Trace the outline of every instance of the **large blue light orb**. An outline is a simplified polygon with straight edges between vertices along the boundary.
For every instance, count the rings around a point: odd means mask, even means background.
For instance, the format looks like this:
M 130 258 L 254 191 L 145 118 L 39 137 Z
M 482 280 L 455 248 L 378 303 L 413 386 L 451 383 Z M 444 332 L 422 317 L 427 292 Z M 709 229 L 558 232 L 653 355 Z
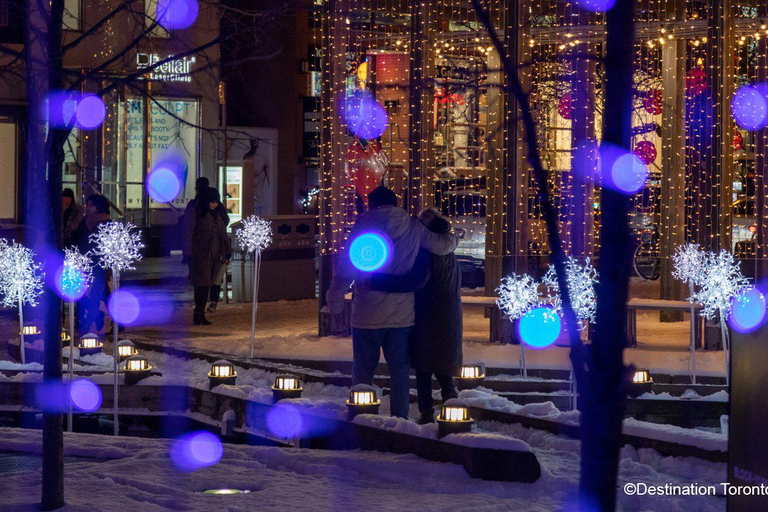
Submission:
M 592 12 L 605 12 L 611 9 L 615 4 L 616 0 L 575 0 L 575 4 L 582 9 Z
M 378 270 L 385 266 L 389 260 L 391 254 L 390 245 L 388 241 L 384 236 L 377 233 L 369 232 L 357 236 L 352 242 L 350 248 L 349 255 L 351 263 L 359 270 L 365 272 L 373 272 Z
M 285 439 L 296 437 L 302 429 L 303 425 L 302 416 L 295 406 L 279 404 L 274 407 L 268 412 L 266 420 L 268 430 L 277 437 Z
M 106 116 L 106 107 L 101 98 L 93 94 L 86 94 L 81 97 L 77 104 L 76 114 L 77 126 L 83 129 L 88 130 L 99 127 L 103 122 Z
M 187 472 L 192 472 L 202 468 L 211 466 L 217 464 L 220 460 L 223 454 L 223 447 L 219 438 L 211 432 L 205 431 L 199 431 L 179 437 L 172 442 L 170 448 L 170 457 L 172 462 L 180 471 Z
M 627 194 L 636 194 L 644 188 L 647 178 L 648 169 L 639 156 L 633 153 L 625 153 L 614 161 L 611 167 L 611 180 L 614 186 L 614 189 Z
M 171 169 L 165 166 L 160 166 L 151 172 L 148 177 L 146 186 L 149 196 L 158 203 L 169 203 L 176 199 L 180 193 L 182 187 L 178 174 Z
M 561 321 L 559 315 L 549 307 L 543 306 L 533 309 L 521 317 L 518 324 L 518 330 L 521 341 L 533 349 L 543 349 L 553 344 L 557 339 L 561 331 Z
M 738 332 L 747 333 L 755 330 L 762 325 L 766 315 L 766 300 L 763 294 L 757 288 L 751 287 L 738 294 L 734 299 L 728 320 L 732 328 Z
M 177 30 L 189 28 L 194 24 L 198 15 L 198 4 L 197 0 L 157 0 L 156 19 L 159 25 L 168 30 Z
M 79 410 L 87 412 L 92 412 L 98 410 L 102 403 L 102 394 L 100 388 L 94 383 L 87 379 L 79 379 L 72 382 L 70 389 L 70 397 L 75 407 Z
M 84 273 L 78 269 L 66 267 L 62 264 L 58 269 L 55 275 L 55 285 L 57 293 L 62 299 L 69 302 L 76 301 L 83 297 L 88 288 L 88 284 Z
M 383 107 L 373 98 L 372 94 L 366 92 L 361 95 L 349 96 L 345 99 L 343 109 L 345 121 L 349 130 L 360 139 L 370 140 L 379 138 L 387 128 L 388 122 L 387 114 Z
M 110 294 L 107 305 L 108 310 L 110 315 L 113 320 L 122 325 L 129 325 L 136 322 L 141 312 L 141 306 L 136 295 L 129 290 L 118 290 Z
M 753 131 L 761 129 L 766 125 L 766 121 L 768 117 L 768 99 L 755 87 L 747 85 L 739 88 L 733 96 L 731 103 L 731 112 L 738 126 L 746 130 Z

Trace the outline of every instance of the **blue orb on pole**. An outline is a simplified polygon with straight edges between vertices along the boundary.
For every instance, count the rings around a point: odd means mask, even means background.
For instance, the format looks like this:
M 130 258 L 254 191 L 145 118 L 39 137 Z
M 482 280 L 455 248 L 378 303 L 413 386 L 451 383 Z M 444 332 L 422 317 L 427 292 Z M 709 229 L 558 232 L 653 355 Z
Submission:
M 344 101 L 343 109 L 345 121 L 349 130 L 360 139 L 370 140 L 379 138 L 387 128 L 388 122 L 387 114 L 383 107 L 377 102 L 371 93 L 366 92 L 352 96 L 348 96 Z
M 742 292 L 734 298 L 729 317 L 729 323 L 733 329 L 739 332 L 746 333 L 752 332 L 762 325 L 766 315 L 766 300 L 763 294 L 757 288 L 751 287 Z
M 85 273 L 78 269 L 68 268 L 63 265 L 58 268 L 55 277 L 55 282 L 56 290 L 61 298 L 67 301 L 76 301 L 82 298 L 87 290 L 89 284 Z
M 194 24 L 198 15 L 198 4 L 197 0 L 157 0 L 156 19 L 159 25 L 168 30 L 177 30 L 189 28 Z
M 753 131 L 758 130 L 766 126 L 766 122 L 768 117 L 768 98 L 765 97 L 758 88 L 748 85 L 739 88 L 733 96 L 731 103 L 731 112 L 738 126 L 746 130 Z
M 575 0 L 576 5 L 582 9 L 592 12 L 605 12 L 611 9 L 615 4 L 616 0 Z
M 106 116 L 106 107 L 101 98 L 93 94 L 86 94 L 81 97 L 77 104 L 76 114 L 77 126 L 82 129 L 89 130 L 99 127 L 103 122 Z
M 561 331 L 561 321 L 559 315 L 549 307 L 545 306 L 541 306 L 533 309 L 521 317 L 518 324 L 518 332 L 523 343 L 534 349 L 542 349 L 550 346 L 556 341 Z
M 373 272 L 378 270 L 385 266 L 389 260 L 391 255 L 390 245 L 386 237 L 380 234 L 371 232 L 367 232 L 356 237 L 352 242 L 350 248 L 349 256 L 352 263 L 358 270 L 365 272 Z

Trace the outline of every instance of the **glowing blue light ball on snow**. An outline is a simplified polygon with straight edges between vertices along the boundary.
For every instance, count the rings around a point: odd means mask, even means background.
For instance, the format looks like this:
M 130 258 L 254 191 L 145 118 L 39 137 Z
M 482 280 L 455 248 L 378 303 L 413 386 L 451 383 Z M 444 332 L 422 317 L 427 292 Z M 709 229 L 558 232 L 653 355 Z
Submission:
M 205 431 L 198 431 L 180 437 L 172 441 L 170 448 L 170 458 L 174 465 L 180 470 L 184 472 L 191 472 L 217 464 L 220 460 L 223 454 L 223 447 L 219 438 L 211 432 Z
M 194 24 L 197 17 L 199 8 L 197 0 L 157 0 L 156 19 L 159 25 L 168 30 L 176 30 L 189 28 Z
M 343 109 L 345 121 L 350 131 L 360 139 L 370 140 L 379 138 L 387 128 L 388 120 L 386 112 L 382 106 L 376 101 L 370 93 L 365 93 L 361 96 L 348 96 L 344 101 Z
M 279 404 L 271 409 L 267 415 L 266 421 L 268 430 L 277 437 L 284 439 L 296 437 L 302 429 L 303 425 L 302 416 L 295 406 Z
M 550 308 L 545 306 L 541 306 L 533 309 L 521 317 L 518 326 L 518 330 L 521 341 L 533 349 L 543 349 L 553 344 L 557 339 L 561 331 L 561 321 L 559 315 Z
M 94 383 L 87 379 L 80 379 L 73 381 L 70 387 L 70 397 L 74 406 L 79 410 L 90 412 L 98 410 L 102 403 L 102 394 L 100 388 Z
M 389 260 L 391 253 L 389 241 L 381 234 L 369 232 L 360 235 L 353 240 L 350 247 L 349 256 L 352 263 L 357 269 L 366 272 L 374 272 L 384 267 Z
M 745 290 L 735 297 L 733 303 L 729 317 L 729 323 L 734 330 L 744 333 L 752 332 L 763 324 L 766 314 L 766 300 L 764 296 L 757 288 L 752 287 Z
M 605 12 L 611 9 L 615 4 L 616 0 L 575 0 L 576 5 L 582 9 L 592 12 Z
M 764 88 L 759 89 L 755 87 L 747 85 L 739 88 L 733 96 L 731 103 L 731 112 L 738 126 L 746 130 L 754 131 L 763 128 L 768 120 L 768 98 L 761 92 Z

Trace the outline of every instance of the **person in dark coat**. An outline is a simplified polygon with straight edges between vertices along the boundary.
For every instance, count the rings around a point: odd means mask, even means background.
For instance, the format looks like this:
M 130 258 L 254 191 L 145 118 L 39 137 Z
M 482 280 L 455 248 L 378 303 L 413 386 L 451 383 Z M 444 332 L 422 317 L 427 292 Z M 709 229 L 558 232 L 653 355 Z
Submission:
M 185 211 L 182 264 L 189 264 L 189 275 L 194 291 L 195 308 L 193 320 L 196 325 L 208 325 L 212 323 L 205 318 L 205 308 L 209 293 L 219 267 L 223 260 L 229 260 L 231 256 L 231 250 L 229 238 L 226 232 L 226 216 L 218 190 L 209 187 L 201 190 L 196 199 L 196 207 Z
M 69 188 L 63 188 L 62 201 L 63 212 L 62 216 L 63 224 L 63 247 L 68 248 L 78 243 L 78 240 L 75 239 L 78 229 L 83 221 L 84 213 L 83 207 L 76 202 L 74 192 Z
M 93 194 L 87 197 L 85 208 L 85 216 L 72 236 L 72 242 L 77 245 L 80 252 L 87 255 L 91 258 L 93 279 L 89 289 L 78 304 L 78 319 L 80 335 L 91 332 L 100 332 L 104 330 L 105 316 L 101 306 L 103 302 L 106 305 L 109 289 L 110 272 L 102 268 L 96 258 L 89 252 L 95 248 L 89 236 L 96 233 L 100 225 L 110 221 L 109 203 L 105 197 L 98 194 Z
M 415 292 L 415 325 L 410 334 L 409 343 L 411 367 L 416 371 L 420 424 L 434 422 L 434 405 L 432 397 L 432 374 L 440 384 L 443 401 L 457 397 L 458 393 L 453 378 L 460 375 L 463 360 L 462 345 L 461 271 L 455 254 L 437 255 L 421 249 L 410 272 L 403 276 L 395 276 L 383 273 L 375 273 L 371 279 L 371 289 L 394 293 Z M 433 233 L 450 233 L 451 222 L 434 209 L 421 212 L 418 219 Z

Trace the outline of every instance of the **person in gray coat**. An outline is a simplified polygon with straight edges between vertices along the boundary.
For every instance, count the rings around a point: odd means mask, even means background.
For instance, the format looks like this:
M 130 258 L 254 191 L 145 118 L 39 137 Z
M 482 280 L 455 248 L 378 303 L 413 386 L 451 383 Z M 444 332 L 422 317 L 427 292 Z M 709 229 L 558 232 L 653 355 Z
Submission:
M 432 395 L 432 374 L 440 385 L 442 401 L 458 397 L 453 377 L 460 375 L 463 359 L 462 343 L 461 270 L 455 253 L 435 256 L 422 248 L 411 271 L 401 277 L 383 273 L 374 273 L 371 278 L 371 289 L 394 293 L 415 292 L 415 326 L 411 331 L 409 340 L 411 364 L 416 373 L 420 424 L 434 422 L 434 405 Z M 435 210 L 429 209 L 419 214 L 419 220 L 433 233 L 449 233 L 451 229 L 450 221 Z
M 370 272 L 358 271 L 350 260 L 349 247 L 357 237 L 367 232 L 376 232 L 388 240 L 392 256 L 380 270 L 393 275 L 404 275 L 411 269 L 421 248 L 440 254 L 450 254 L 456 247 L 459 240 L 451 233 L 440 234 L 431 232 L 416 219 L 409 216 L 405 210 L 397 207 L 397 198 L 393 192 L 385 187 L 378 187 L 369 194 L 369 210 L 358 217 L 347 244 L 338 261 L 335 274 L 326 296 L 330 314 L 341 314 L 344 309 L 344 296 L 354 281 L 351 322 L 353 337 L 353 384 L 371 384 L 382 350 L 390 373 L 391 392 L 390 397 L 392 415 L 407 418 L 409 408 L 409 363 L 408 336 L 415 319 L 413 292 L 394 293 L 372 290 L 370 286 Z
M 231 259 L 231 248 L 229 238 L 226 232 L 225 214 L 218 190 L 209 187 L 201 190 L 196 199 L 196 207 L 188 209 L 185 213 L 183 240 L 183 253 L 182 264 L 189 264 L 189 275 L 194 291 L 195 306 L 193 320 L 196 325 L 211 325 L 205 316 L 205 307 L 211 285 L 222 261 Z

